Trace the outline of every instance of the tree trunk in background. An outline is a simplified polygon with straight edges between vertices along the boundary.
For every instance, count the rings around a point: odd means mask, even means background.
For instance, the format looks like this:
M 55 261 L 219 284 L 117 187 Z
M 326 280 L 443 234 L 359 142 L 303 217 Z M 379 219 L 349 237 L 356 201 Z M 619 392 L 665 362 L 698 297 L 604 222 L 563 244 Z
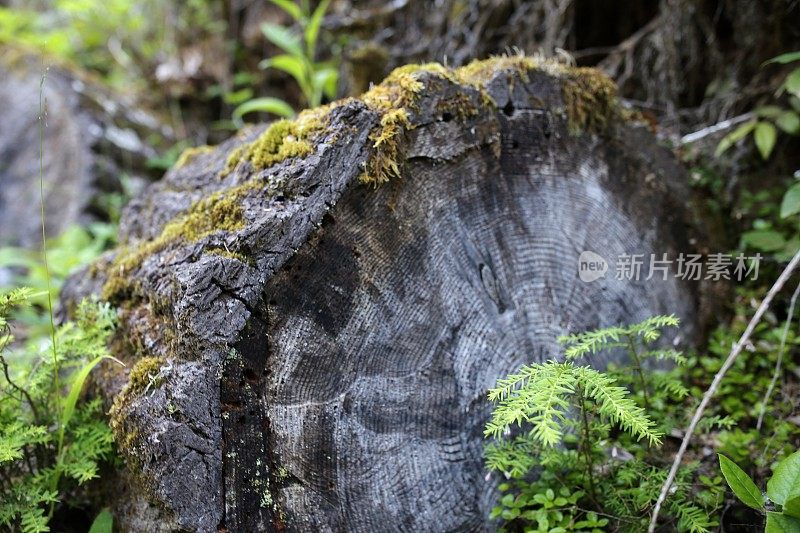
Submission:
M 121 182 L 124 173 L 133 181 L 152 173 L 145 166 L 147 159 L 157 154 L 149 142 L 155 142 L 152 136 L 172 143 L 172 132 L 151 115 L 138 109 L 87 76 L 75 71 L 52 65 L 52 60 L 24 52 L 4 44 L 0 49 L 0 107 L 3 111 L 3 120 L 0 124 L 0 153 L 4 159 L 0 171 L 0 246 L 13 245 L 35 248 L 41 244 L 41 221 L 39 215 L 40 188 L 39 183 L 40 145 L 39 138 L 40 86 L 45 75 L 41 96 L 45 111 L 45 135 L 43 142 L 42 173 L 47 224 L 52 237 L 74 224 L 87 223 L 104 211 L 100 204 L 102 194 L 124 191 Z
M 63 293 L 67 302 L 101 291 L 120 307 L 122 316 L 114 353 L 133 367 L 131 380 L 116 400 L 113 419 L 117 441 L 128 465 L 128 488 L 117 505 L 123 529 L 223 531 L 361 531 L 484 530 L 500 481 L 483 469 L 482 431 L 490 410 L 485 394 L 496 380 L 525 364 L 559 356 L 556 338 L 564 333 L 642 319 L 658 313 L 676 313 L 683 321 L 678 346 L 699 337 L 708 304 L 697 284 L 670 279 L 639 280 L 617 280 L 613 268 L 619 254 L 703 253 L 683 170 L 643 125 L 623 120 L 606 81 L 595 73 L 520 60 L 496 60 L 456 73 L 430 69 L 394 76 L 372 94 L 397 94 L 392 109 L 376 107 L 375 98 L 343 101 L 329 108 L 309 137 L 310 153 L 265 165 L 243 156 L 255 145 L 272 154 L 305 137 L 295 132 L 270 147 L 259 129 L 247 132 L 211 151 L 200 151 L 129 205 L 122 224 L 123 247 L 71 280 Z M 584 249 L 598 253 L 610 264 L 605 277 L 589 283 L 578 279 L 578 257 Z M 401 175 L 378 187 L 361 183 L 358 177 L 382 161 L 398 163 Z M 128 373 L 110 368 L 98 380 L 107 398 L 114 397 L 128 380 Z M 390 120 L 402 100 L 409 122 Z

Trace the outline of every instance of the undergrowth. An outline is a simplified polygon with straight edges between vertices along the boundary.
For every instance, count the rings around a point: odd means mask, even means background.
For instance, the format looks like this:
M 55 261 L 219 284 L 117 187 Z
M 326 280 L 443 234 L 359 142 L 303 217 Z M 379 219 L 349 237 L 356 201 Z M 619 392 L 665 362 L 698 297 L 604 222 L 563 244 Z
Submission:
M 114 327 L 115 315 L 109 305 L 86 301 L 79 306 L 75 320 L 57 328 L 54 335 L 55 349 L 51 343 L 30 342 L 23 346 L 15 344 L 11 326 L 7 319 L 12 310 L 29 304 L 34 292 L 29 289 L 17 289 L 0 295 L 0 396 L 0 492 L 3 496 L 0 506 L 0 524 L 13 531 L 36 532 L 49 531 L 48 525 L 57 505 L 64 504 L 64 495 L 69 493 L 71 502 L 80 502 L 79 490 L 98 475 L 101 463 L 113 458 L 113 438 L 104 416 L 100 399 L 82 400 L 81 393 L 89 373 L 102 360 L 110 358 L 106 346 L 107 339 Z
M 503 495 L 490 516 L 504 520 L 502 530 L 562 532 L 645 531 L 649 515 L 667 473 L 661 448 L 667 432 L 673 429 L 677 410 L 665 408 L 681 402 L 688 393 L 678 373 L 651 371 L 649 364 L 665 360 L 681 366 L 687 361 L 681 353 L 655 345 L 663 328 L 679 326 L 675 316 L 657 316 L 629 326 L 614 327 L 561 337 L 567 361 L 531 364 L 497 383 L 488 396 L 496 405 L 485 433 L 494 440 L 486 448 L 487 467 L 506 479 L 499 487 Z M 696 533 L 710 531 L 718 524 L 713 515 L 720 505 L 720 482 L 704 474 L 695 461 L 682 467 L 668 505 L 668 519 L 681 531 Z M 625 352 L 631 365 L 614 367 L 603 373 L 577 361 Z

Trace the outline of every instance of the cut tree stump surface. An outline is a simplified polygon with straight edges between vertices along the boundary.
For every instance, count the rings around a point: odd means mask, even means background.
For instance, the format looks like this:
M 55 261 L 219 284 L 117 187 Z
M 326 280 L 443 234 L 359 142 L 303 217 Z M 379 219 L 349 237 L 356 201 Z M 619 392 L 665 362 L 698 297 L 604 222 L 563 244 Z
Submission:
M 493 529 L 488 517 L 498 495 L 498 476 L 488 476 L 482 460 L 483 428 L 491 409 L 485 394 L 495 381 L 527 363 L 559 357 L 558 335 L 675 312 L 684 321 L 677 344 L 690 343 L 699 336 L 705 305 L 698 285 L 674 279 L 616 280 L 613 263 L 620 254 L 677 254 L 697 251 L 704 240 L 693 217 L 684 171 L 644 126 L 624 117 L 609 82 L 596 72 L 518 58 L 499 58 L 451 71 L 435 65 L 402 68 L 364 96 L 302 114 L 296 121 L 248 130 L 217 148 L 188 152 L 180 164 L 128 206 L 121 227 L 123 246 L 71 280 L 64 292 L 67 304 L 94 292 L 120 307 L 121 319 L 113 349 L 133 370 L 106 369 L 97 380 L 108 399 L 117 396 L 111 414 L 117 442 L 129 468 L 118 511 L 123 528 L 142 530 L 253 531 L 460 531 Z M 588 249 L 610 261 L 606 277 L 588 284 L 577 278 L 578 255 Z

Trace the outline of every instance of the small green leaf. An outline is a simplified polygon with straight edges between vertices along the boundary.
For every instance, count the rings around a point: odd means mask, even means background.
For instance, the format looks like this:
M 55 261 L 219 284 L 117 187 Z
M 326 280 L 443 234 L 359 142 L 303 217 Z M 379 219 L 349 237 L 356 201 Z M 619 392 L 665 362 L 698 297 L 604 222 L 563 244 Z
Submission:
M 781 129 L 787 133 L 794 135 L 800 133 L 800 115 L 793 111 L 783 111 L 775 120 L 775 124 Z
M 797 451 L 780 462 L 774 470 L 773 474 L 767 485 L 767 495 L 775 503 L 782 505 L 791 500 L 800 496 L 800 451 Z
M 782 54 L 778 56 L 774 57 L 763 63 L 763 65 L 766 65 L 774 63 L 781 64 L 785 64 L 800 60 L 800 51 L 791 52 Z
M 90 528 L 89 533 L 112 533 L 113 529 L 113 516 L 108 509 L 103 509 L 96 517 Z
M 299 37 L 286 28 L 277 24 L 267 23 L 261 24 L 261 31 L 268 40 L 283 50 L 291 54 L 298 56 L 304 56 Z
M 320 28 L 325 13 L 327 10 L 331 0 L 322 0 L 312 15 L 308 25 L 305 30 L 305 38 L 309 60 L 313 60 L 315 56 L 318 36 Z
M 736 464 L 722 454 L 718 454 L 722 473 L 731 489 L 741 502 L 752 508 L 762 510 L 764 507 L 764 498 L 761 492 L 749 476 Z
M 274 4 L 282 9 L 298 22 L 303 21 L 304 15 L 300 7 L 295 3 L 289 0 L 269 0 Z
M 324 94 L 331 100 L 335 97 L 339 74 L 336 69 L 330 67 L 326 67 L 316 71 L 314 74 L 314 83 L 317 88 L 321 89 Z
M 89 375 L 96 365 L 106 359 L 111 360 L 123 366 L 126 365 L 111 355 L 100 355 L 87 363 L 78 371 L 74 375 L 73 381 L 63 407 L 60 418 L 59 431 L 59 442 L 58 449 L 62 450 L 65 432 L 74 414 L 76 405 L 84 384 Z
M 223 101 L 228 104 L 235 105 L 239 104 L 253 97 L 253 90 L 250 88 L 243 88 L 236 91 L 228 92 L 223 95 Z
M 762 118 L 776 118 L 782 112 L 782 108 L 774 105 L 769 105 L 767 106 L 760 107 L 755 110 L 756 115 Z
M 754 137 L 755 143 L 763 159 L 768 159 L 774 147 L 777 136 L 777 131 L 775 127 L 772 123 L 762 121 L 757 124 L 755 128 Z
M 800 212 L 800 183 L 796 183 L 786 191 L 782 200 L 780 211 L 781 218 L 786 218 L 799 212 Z
M 785 245 L 785 237 L 780 233 L 773 230 L 752 230 L 744 233 L 741 238 L 743 243 L 761 251 L 772 252 L 782 249 Z
M 287 73 L 293 77 L 302 87 L 306 82 L 306 70 L 305 63 L 302 57 L 285 54 L 281 54 L 264 60 L 259 63 L 260 68 L 264 69 L 269 68 L 274 68 Z
M 783 514 L 797 518 L 800 518 L 800 498 L 795 498 L 788 501 L 783 505 L 782 510 Z
M 288 103 L 280 99 L 272 97 L 261 97 L 249 101 L 242 104 L 235 109 L 233 113 L 234 118 L 240 119 L 243 115 L 253 112 L 265 112 L 288 118 L 294 116 L 294 111 Z
M 731 147 L 737 142 L 745 137 L 756 127 L 757 121 L 755 120 L 751 120 L 744 123 L 723 138 L 720 142 L 715 152 L 715 156 L 719 156 Z
M 769 511 L 767 514 L 765 533 L 796 533 L 800 532 L 800 521 L 792 517 L 779 513 Z
M 800 68 L 799 68 L 792 71 L 787 77 L 783 84 L 783 88 L 784 88 L 790 93 L 796 96 L 800 96 Z

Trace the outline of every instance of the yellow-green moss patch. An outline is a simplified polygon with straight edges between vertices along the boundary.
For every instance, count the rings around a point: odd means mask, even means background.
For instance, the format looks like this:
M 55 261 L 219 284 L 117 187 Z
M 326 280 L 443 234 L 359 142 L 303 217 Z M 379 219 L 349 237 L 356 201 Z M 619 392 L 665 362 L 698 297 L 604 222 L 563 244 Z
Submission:
M 564 102 L 566 109 L 569 129 L 571 133 L 577 134 L 583 131 L 602 132 L 615 117 L 619 116 L 619 106 L 617 102 L 617 88 L 614 82 L 597 69 L 591 68 L 570 68 L 565 71 L 562 87 Z
M 114 431 L 117 442 L 121 444 L 129 443 L 134 438 L 130 434 L 126 435 L 120 434 L 123 427 L 123 422 L 120 418 L 121 412 L 132 400 L 149 388 L 161 385 L 158 381 L 160 372 L 165 363 L 165 358 L 148 356 L 138 360 L 129 373 L 128 382 L 119 394 L 115 397 L 109 413 L 112 431 Z
M 211 248 L 204 251 L 209 254 L 227 258 L 234 259 L 246 264 L 251 264 L 252 260 L 243 254 L 242 253 L 221 248 Z
M 423 65 L 407 65 L 394 70 L 382 83 L 370 89 L 359 98 L 363 102 L 372 110 L 380 114 L 380 124 L 371 132 L 369 137 L 373 144 L 375 151 L 367 162 L 365 170 L 359 177 L 359 181 L 376 187 L 400 175 L 401 146 L 406 130 L 410 128 L 408 108 L 412 107 L 424 85 L 416 77 L 422 72 L 446 73 L 446 69 L 437 63 Z
M 210 153 L 216 148 L 208 145 L 203 145 L 196 147 L 191 147 L 184 150 L 180 155 L 175 164 L 175 168 L 181 168 L 199 156 Z
M 153 357 L 150 356 L 139 359 L 131 369 L 128 380 L 128 383 L 123 391 L 127 396 L 141 394 L 147 387 L 158 386 L 157 377 L 161 369 L 165 364 L 165 359 L 161 357 Z
M 175 241 L 195 242 L 217 231 L 238 231 L 244 227 L 245 221 L 241 201 L 250 191 L 263 189 L 263 185 L 256 179 L 235 187 L 216 192 L 207 197 L 196 202 L 185 212 L 168 223 L 157 238 L 134 247 L 122 248 L 108 270 L 109 275 L 103 289 L 103 299 L 114 300 L 131 292 L 130 273 L 148 257 L 163 250 Z
M 260 136 L 250 143 L 235 149 L 229 154 L 223 174 L 227 175 L 242 162 L 249 162 L 255 170 L 262 170 L 289 158 L 302 158 L 314 152 L 312 137 L 327 125 L 329 112 L 333 106 L 330 105 L 304 111 L 294 119 L 283 119 L 272 123 Z
M 474 86 L 481 86 L 494 77 L 499 72 L 509 70 L 519 72 L 525 80 L 528 72 L 540 67 L 542 63 L 534 58 L 518 54 L 516 55 L 506 55 L 493 57 L 485 60 L 474 60 L 468 64 L 455 70 L 454 75 L 457 80 L 462 83 Z

